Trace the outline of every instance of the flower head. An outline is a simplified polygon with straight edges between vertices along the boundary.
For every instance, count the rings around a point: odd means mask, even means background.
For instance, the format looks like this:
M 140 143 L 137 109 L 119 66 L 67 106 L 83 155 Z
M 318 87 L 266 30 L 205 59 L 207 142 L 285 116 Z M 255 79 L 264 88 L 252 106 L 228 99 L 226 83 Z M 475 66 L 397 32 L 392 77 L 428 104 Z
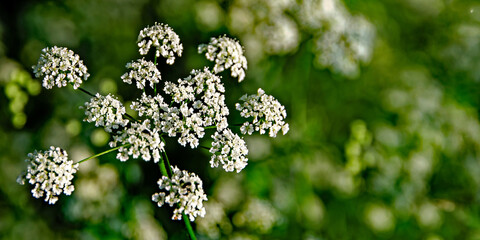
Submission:
M 144 89 L 146 85 L 146 81 L 148 82 L 151 88 L 154 88 L 154 84 L 158 83 L 161 78 L 161 74 L 159 70 L 158 70 L 153 62 L 142 59 L 138 59 L 138 60 L 127 63 L 126 66 L 130 71 L 122 75 L 121 78 L 125 83 L 132 84 L 132 80 L 135 80 L 138 89 Z
M 123 127 L 127 125 L 129 121 L 123 118 L 123 116 L 126 112 L 125 108 L 122 104 L 117 98 L 110 94 L 103 96 L 97 93 L 96 96 L 91 98 L 90 101 L 85 103 L 85 113 L 86 117 L 83 121 L 91 122 L 95 122 L 96 127 L 103 126 L 107 132 L 112 132 L 112 129 L 118 129 L 119 127 Z
M 23 185 L 27 181 L 35 187 L 31 190 L 33 197 L 38 198 L 45 196 L 45 201 L 50 204 L 54 204 L 58 200 L 58 196 L 62 193 L 69 195 L 74 191 L 74 187 L 72 184 L 73 175 L 78 169 L 79 164 L 74 164 L 74 161 L 68 159 L 68 155 L 66 151 L 60 148 L 51 146 L 49 150 L 45 151 L 36 151 L 28 154 L 28 158 L 26 160 L 29 164 L 26 172 L 18 177 L 17 182 Z
M 190 221 L 194 221 L 197 216 L 204 217 L 206 212 L 202 202 L 208 200 L 203 188 L 203 183 L 199 177 L 196 174 L 187 172 L 188 171 L 178 169 L 175 165 L 172 168 L 172 174 L 171 178 L 164 176 L 158 181 L 159 188 L 164 191 L 159 192 L 152 195 L 152 201 L 157 202 L 158 206 L 161 207 L 166 203 L 171 207 L 176 206 L 171 220 L 181 220 L 183 211 L 188 216 Z
M 150 49 L 152 45 L 156 48 L 155 54 L 157 57 L 161 56 L 167 59 L 167 64 L 173 64 L 175 59 L 175 55 L 181 57 L 183 49 L 183 45 L 180 43 L 180 39 L 178 35 L 174 32 L 172 28 L 165 24 L 161 24 L 155 23 L 155 25 L 151 27 L 147 27 L 140 31 L 137 42 L 138 42 L 139 51 L 141 55 L 146 55 Z
M 73 84 L 74 89 L 76 89 L 82 84 L 82 80 L 86 81 L 89 76 L 87 69 L 82 60 L 79 59 L 79 56 L 72 51 L 66 48 L 55 46 L 51 48 L 44 48 L 36 66 L 33 66 L 33 70 L 37 78 L 43 77 L 43 88 L 50 89 L 55 86 L 59 87 L 65 87 L 69 83 Z
M 227 69 L 231 69 L 231 77 L 238 77 L 238 81 L 241 82 L 245 77 L 245 71 L 247 68 L 247 61 L 244 55 L 244 51 L 242 47 L 236 40 L 223 36 L 224 37 L 212 38 L 208 44 L 203 44 L 199 45 L 198 50 L 199 54 L 200 53 L 206 52 L 205 55 L 208 60 L 216 62 L 213 69 L 214 73 L 218 73 L 223 71 Z
M 173 105 L 165 112 L 161 114 L 161 123 L 162 131 L 173 137 L 180 133 L 179 143 L 184 146 L 189 143 L 192 148 L 198 147 L 198 140 L 204 136 L 204 128 L 209 126 L 216 125 L 217 129 L 223 130 L 228 126 L 227 118 L 229 111 L 225 103 L 224 87 L 220 80 L 221 79 L 206 68 L 203 70 L 193 70 L 190 76 L 183 79 L 179 79 L 177 84 L 167 82 L 165 86 L 164 91 L 172 97 Z
M 242 104 L 238 103 L 236 104 L 236 108 L 244 118 L 254 118 L 251 122 L 248 121 L 243 124 L 240 129 L 243 134 L 252 134 L 254 130 L 259 132 L 264 135 L 269 128 L 269 137 L 276 137 L 278 131 L 281 130 L 285 135 L 289 130 L 289 125 L 283 121 L 287 117 L 285 107 L 278 102 L 273 96 L 265 94 L 263 90 L 259 88 L 256 95 L 245 95 L 241 97 Z
M 158 129 L 154 128 L 150 122 L 150 120 L 146 119 L 140 123 L 136 122 L 132 122 L 130 127 L 123 129 L 119 135 L 113 136 L 113 140 L 109 143 L 110 147 L 115 147 L 124 145 L 128 144 L 127 146 L 121 147 L 118 150 L 117 159 L 124 161 L 128 160 L 129 156 L 133 156 L 135 158 L 142 157 L 146 161 L 150 161 L 153 157 L 153 161 L 156 163 L 160 160 L 161 156 L 160 157 L 161 152 L 164 152 L 164 142 L 161 140 Z
M 248 149 L 244 140 L 227 128 L 221 132 L 217 131 L 212 137 L 213 138 L 212 147 L 209 151 L 213 154 L 210 163 L 212 168 L 217 167 L 221 164 L 225 170 L 225 171 L 230 172 L 235 171 L 240 172 L 247 164 L 248 159 L 245 157 L 248 153 Z

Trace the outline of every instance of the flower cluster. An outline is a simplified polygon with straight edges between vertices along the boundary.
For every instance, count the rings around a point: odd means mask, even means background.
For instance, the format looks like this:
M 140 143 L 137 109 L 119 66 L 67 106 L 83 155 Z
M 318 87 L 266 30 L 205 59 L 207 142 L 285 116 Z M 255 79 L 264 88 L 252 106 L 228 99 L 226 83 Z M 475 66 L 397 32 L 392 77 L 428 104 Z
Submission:
M 173 65 L 175 59 L 175 55 L 181 57 L 183 49 L 183 45 L 180 43 L 180 39 L 178 35 L 174 32 L 172 28 L 165 24 L 161 24 L 155 23 L 155 25 L 151 27 L 147 27 L 140 31 L 138 38 L 138 43 L 139 51 L 141 55 L 146 55 L 150 49 L 152 45 L 156 48 L 155 56 L 157 57 L 161 56 L 167 59 L 167 64 Z
M 118 129 L 127 125 L 129 121 L 122 116 L 126 113 L 125 107 L 122 104 L 117 98 L 110 94 L 103 96 L 97 93 L 95 96 L 90 99 L 90 101 L 85 103 L 85 113 L 86 117 L 83 121 L 91 122 L 95 122 L 95 126 L 100 127 L 104 127 L 107 132 L 112 132 L 112 129 Z
M 36 66 L 32 67 L 36 78 L 40 78 L 43 77 L 43 88 L 50 89 L 55 86 L 59 87 L 65 87 L 70 82 L 76 90 L 82 84 L 82 80 L 86 81 L 89 76 L 87 69 L 82 60 L 79 59 L 79 56 L 67 48 L 55 46 L 51 48 L 44 48 Z
M 269 129 L 269 137 L 275 137 L 280 129 L 285 135 L 289 130 L 289 124 L 284 122 L 287 114 L 284 106 L 279 103 L 273 96 L 265 94 L 264 90 L 259 88 L 256 95 L 248 95 L 246 94 L 239 99 L 244 103 L 237 103 L 236 108 L 244 118 L 249 118 L 253 117 L 253 122 L 245 122 L 240 129 L 242 133 L 251 135 L 254 131 L 258 131 L 262 134 L 265 134 L 267 129 Z
M 114 150 L 118 151 L 116 158 L 125 162 L 131 157 L 163 164 L 161 170 L 170 170 L 158 182 L 161 191 L 151 197 L 160 207 L 166 203 L 175 208 L 172 219 L 180 220 L 185 213 L 192 222 L 198 216 L 204 217 L 205 213 L 203 202 L 207 200 L 201 179 L 195 174 L 170 166 L 169 161 L 160 161 L 166 157 L 164 136 L 178 137 L 178 143 L 184 146 L 188 145 L 192 148 L 198 147 L 206 129 L 215 128 L 216 132 L 210 137 L 214 140 L 210 149 L 211 157 L 210 164 L 212 168 L 221 166 L 228 172 L 239 172 L 246 167 L 248 150 L 245 141 L 228 127 L 229 110 L 225 102 L 225 87 L 217 73 L 230 69 L 232 77 L 237 77 L 239 82 L 244 81 L 247 64 L 242 47 L 236 40 L 224 37 L 212 38 L 209 44 L 204 44 L 198 47 L 200 54 L 204 52 L 208 60 L 216 62 L 213 71 L 207 67 L 200 70 L 193 70 L 187 77 L 179 79 L 175 82 L 166 82 L 157 94 L 156 84 L 161 81 L 161 75 L 155 63 L 141 58 L 126 64 L 128 71 L 120 77 L 124 82 L 132 85 L 135 80 L 136 87 L 144 90 L 141 96 L 131 103 L 130 108 L 138 113 L 139 120 L 129 115 L 120 100 L 111 94 L 105 96 L 98 94 L 94 95 L 81 88 L 81 90 L 93 96 L 84 106 L 86 116 L 84 121 L 94 122 L 97 127 L 104 127 L 112 136 L 109 146 L 113 148 L 95 157 Z M 67 153 L 59 148 L 51 147 L 48 151 L 29 154 L 30 165 L 26 174 L 19 179 L 23 181 L 27 179 L 35 188 L 31 191 L 36 199 L 46 194 L 46 201 L 52 204 L 58 200 L 57 196 L 63 192 L 68 195 L 74 190 L 71 181 L 79 166 L 67 159 Z M 235 105 L 242 117 L 254 119 L 243 124 L 240 130 L 243 134 L 258 131 L 262 134 L 270 128 L 270 136 L 274 137 L 281 128 L 284 134 L 288 131 L 288 125 L 283 121 L 286 116 L 285 108 L 275 99 L 259 89 L 257 95 L 241 97 L 244 103 Z M 73 52 L 64 48 L 45 48 L 38 65 L 34 68 L 37 76 L 44 76 L 44 87 L 65 86 L 69 81 L 76 88 L 89 76 L 84 65 Z M 140 54 L 146 55 L 152 46 L 156 48 L 155 57 L 164 56 L 169 64 L 173 64 L 176 56 L 181 56 L 183 48 L 178 36 L 168 25 L 157 24 L 142 30 L 139 35 L 138 44 Z M 154 95 L 150 95 L 145 89 L 148 85 L 154 89 Z
M 74 164 L 72 160 L 68 160 L 68 155 L 65 150 L 51 146 L 49 150 L 45 151 L 34 151 L 33 153 L 29 153 L 26 161 L 29 163 L 26 172 L 20 176 L 17 180 L 20 184 L 24 184 L 26 179 L 34 187 L 31 192 L 35 198 L 42 198 L 45 194 L 45 201 L 53 205 L 58 199 L 58 197 L 62 192 L 69 196 L 74 191 L 74 187 L 72 184 L 73 175 L 78 169 L 78 163 Z
M 201 44 L 198 48 L 198 52 L 201 53 L 206 52 L 205 55 L 208 60 L 216 62 L 213 70 L 216 74 L 230 68 L 232 77 L 238 77 L 239 82 L 243 81 L 245 77 L 245 71 L 247 68 L 247 62 L 242 46 L 235 40 L 225 36 L 217 38 L 211 38 L 211 41 L 207 44 Z
M 248 159 L 245 157 L 248 153 L 248 149 L 244 140 L 227 128 L 221 132 L 216 131 L 212 138 L 214 140 L 212 143 L 212 147 L 209 152 L 213 154 L 210 161 L 211 167 L 218 167 L 220 163 L 226 171 L 229 172 L 235 171 L 240 172 L 247 164 Z
M 153 158 L 154 163 L 158 163 L 161 157 L 161 152 L 164 152 L 164 143 L 161 139 L 160 134 L 157 129 L 152 127 L 149 118 L 140 123 L 138 122 L 132 122 L 130 127 L 124 128 L 120 134 L 113 136 L 113 140 L 109 143 L 110 147 L 122 146 L 118 150 L 117 159 L 124 161 L 128 160 L 129 156 L 133 156 L 133 158 L 138 158 L 140 155 L 145 161 L 149 161 Z
M 150 87 L 154 89 L 154 84 L 158 83 L 161 78 L 161 74 L 159 70 L 158 70 L 153 62 L 142 59 L 138 59 L 138 60 L 130 62 L 126 64 L 126 68 L 130 70 L 130 71 L 122 75 L 121 78 L 125 83 L 132 84 L 132 80 L 135 80 L 138 89 L 144 89 L 146 86 L 146 81 L 149 82 Z
M 183 79 L 179 79 L 177 84 L 170 82 L 165 83 L 164 92 L 172 97 L 172 101 L 177 104 L 168 109 L 170 110 L 163 114 L 163 118 L 160 124 L 163 132 L 167 133 L 171 137 L 175 137 L 179 132 L 180 136 L 178 142 L 184 147 L 188 142 L 193 149 L 199 145 L 198 140 L 204 136 L 204 128 L 215 124 L 218 129 L 225 129 L 228 125 L 226 117 L 230 113 L 225 103 L 225 98 L 224 94 L 225 90 L 220 78 L 209 71 L 207 67 L 203 70 L 193 70 L 190 76 Z
M 202 202 L 208 200 L 203 189 L 203 183 L 199 177 L 196 174 L 187 172 L 188 171 L 178 169 L 175 165 L 172 168 L 172 175 L 170 178 L 163 176 L 158 182 L 160 190 L 166 190 L 152 195 L 152 201 L 157 202 L 158 206 L 160 207 L 167 203 L 170 207 L 176 206 L 172 219 L 173 220 L 182 220 L 182 213 L 184 213 L 188 216 L 190 221 L 194 221 L 197 216 L 204 217 L 206 212 Z

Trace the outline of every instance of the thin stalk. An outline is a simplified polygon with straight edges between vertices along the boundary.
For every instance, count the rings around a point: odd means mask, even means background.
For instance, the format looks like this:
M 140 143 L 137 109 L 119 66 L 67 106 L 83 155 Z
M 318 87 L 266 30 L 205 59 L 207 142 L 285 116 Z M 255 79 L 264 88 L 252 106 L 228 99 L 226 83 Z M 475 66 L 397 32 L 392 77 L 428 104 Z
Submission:
M 77 89 L 87 94 L 92 97 L 95 97 L 95 95 L 84 89 L 80 87 L 77 88 Z
M 80 87 L 77 88 L 77 89 L 83 92 L 92 97 L 94 97 L 96 96 L 87 90 Z M 124 114 L 124 115 L 134 121 L 140 122 L 138 121 L 140 120 L 137 120 L 132 116 L 127 113 Z
M 162 175 L 166 176 L 169 178 L 171 178 L 173 174 L 170 163 L 169 162 L 168 156 L 165 151 L 164 153 L 163 151 L 164 158 L 161 158 L 160 162 L 159 164 Z M 182 213 L 182 218 L 184 219 L 185 225 L 189 234 L 190 238 L 193 240 L 197 240 L 189 219 L 187 215 L 183 212 Z M 165 142 L 163 138 L 162 137 L 162 141 Z
M 183 212 L 182 211 L 182 216 L 184 220 L 187 230 L 192 240 L 196 240 L 196 237 L 192 227 L 190 223 L 190 221 L 187 215 Z
M 165 166 L 165 162 L 162 156 L 160 159 L 159 165 L 160 169 L 160 170 L 163 176 L 165 176 L 169 177 L 167 170 Z
M 79 161 L 76 163 L 81 163 L 85 161 L 90 160 L 90 159 L 98 157 L 111 152 L 117 150 L 122 147 L 126 147 L 132 144 L 125 144 L 120 146 L 119 146 L 108 150 L 97 154 L 86 158 Z
M 210 150 L 210 148 L 205 146 L 201 146 L 201 145 L 198 147 L 208 150 Z

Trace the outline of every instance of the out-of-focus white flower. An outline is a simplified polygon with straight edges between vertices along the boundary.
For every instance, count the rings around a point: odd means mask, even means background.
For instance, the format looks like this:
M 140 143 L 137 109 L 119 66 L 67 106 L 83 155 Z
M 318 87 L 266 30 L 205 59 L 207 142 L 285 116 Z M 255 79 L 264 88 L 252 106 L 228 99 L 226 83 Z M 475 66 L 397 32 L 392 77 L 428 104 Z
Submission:
M 269 137 L 276 137 L 278 131 L 282 130 L 282 134 L 286 134 L 289 130 L 289 124 L 284 122 L 287 115 L 285 107 L 278 102 L 273 96 L 265 94 L 263 90 L 259 88 L 256 95 L 248 95 L 246 94 L 239 99 L 244 103 L 237 103 L 236 108 L 244 118 L 252 118 L 254 120 L 245 122 L 240 129 L 242 133 L 251 135 L 254 131 L 258 131 L 264 135 L 269 128 Z
M 197 147 L 199 143 L 199 139 L 204 137 L 204 128 L 215 125 L 218 129 L 223 130 L 228 126 L 227 119 L 229 112 L 228 108 L 225 103 L 224 88 L 219 77 L 209 71 L 207 67 L 202 70 L 193 70 L 190 76 L 183 79 L 179 79 L 177 84 L 168 81 L 165 85 L 164 91 L 171 96 L 174 103 L 164 112 L 160 114 L 159 128 L 171 137 L 181 134 L 177 142 L 184 146 L 188 143 L 193 148 Z
M 38 78 L 43 77 L 42 86 L 47 89 L 51 89 L 55 86 L 59 87 L 65 87 L 70 82 L 76 90 L 82 84 L 82 80 L 86 81 L 89 76 L 87 69 L 82 60 L 80 60 L 79 56 L 67 48 L 55 46 L 51 48 L 44 48 L 36 66 L 33 66 L 34 75 Z
M 257 35 L 261 37 L 265 45 L 265 51 L 269 54 L 283 54 L 292 52 L 296 51 L 299 44 L 299 37 L 298 28 L 295 22 L 289 17 L 285 16 L 283 15 L 279 15 L 267 22 L 264 22 L 256 27 L 255 32 L 256 30 Z
M 45 196 L 45 201 L 50 204 L 54 204 L 58 200 L 58 196 L 62 193 L 69 195 L 74 191 L 74 187 L 71 182 L 74 176 L 73 174 L 77 172 L 79 164 L 75 164 L 73 161 L 68 159 L 68 155 L 66 151 L 60 148 L 51 146 L 49 150 L 45 151 L 36 151 L 28 154 L 28 158 L 26 160 L 29 164 L 27 168 L 27 171 L 18 177 L 17 182 L 23 185 L 26 180 L 35 187 L 31 190 L 33 197 L 38 198 Z
M 239 227 L 243 226 L 247 226 L 251 229 L 263 234 L 270 232 L 273 227 L 280 217 L 280 215 L 276 209 L 267 201 L 259 199 L 254 198 L 248 200 L 242 211 L 238 213 L 234 216 L 235 221 L 233 222 Z
M 160 160 L 161 156 L 161 152 L 164 152 L 164 144 L 161 140 L 158 129 L 152 127 L 149 118 L 140 123 L 136 122 L 132 122 L 130 127 L 123 129 L 121 133 L 118 135 L 113 136 L 113 140 L 109 143 L 110 147 L 115 147 L 127 144 L 131 144 L 129 146 L 121 147 L 118 150 L 117 159 L 124 161 L 128 160 L 129 156 L 133 156 L 133 158 L 137 158 L 140 156 L 146 161 L 150 161 L 153 157 L 153 161 L 156 163 Z
M 138 42 L 139 51 L 141 55 L 146 55 L 152 46 L 156 48 L 155 56 L 159 57 L 161 56 L 167 59 L 166 63 L 172 65 L 175 60 L 175 55 L 182 57 L 183 46 L 180 42 L 179 36 L 174 32 L 172 28 L 165 24 L 161 24 L 155 23 L 155 26 L 147 27 L 140 31 L 137 42 Z
M 361 62 L 365 63 L 370 61 L 373 48 L 373 40 L 375 35 L 373 26 L 368 21 L 361 17 L 351 17 L 346 20 L 347 22 L 342 28 L 330 29 L 317 36 L 316 41 L 316 63 L 329 68 L 346 76 L 355 77 L 359 72 L 359 66 Z
M 227 69 L 231 69 L 231 77 L 238 77 L 239 82 L 243 81 L 245 77 L 245 71 L 247 68 L 247 61 L 244 55 L 244 51 L 241 45 L 235 40 L 225 36 L 222 37 L 212 38 L 208 44 L 203 44 L 199 45 L 198 50 L 199 54 L 200 53 L 206 52 L 205 55 L 208 60 L 216 62 L 213 69 L 214 73 L 218 73 L 223 71 Z
M 248 149 L 244 140 L 227 128 L 221 132 L 216 131 L 212 137 L 213 141 L 210 151 L 213 155 L 212 155 L 210 163 L 212 168 L 217 167 L 221 164 L 225 170 L 225 171 L 230 172 L 235 171 L 240 172 L 247 164 L 248 159 L 245 157 L 248 153 Z
M 123 118 L 123 116 L 126 112 L 125 108 L 122 104 L 117 98 L 110 94 L 103 96 L 97 93 L 95 96 L 90 99 L 90 101 L 85 103 L 85 113 L 86 117 L 83 121 L 91 122 L 95 122 L 95 126 L 99 127 L 100 126 L 104 127 L 106 132 L 112 132 L 112 129 L 118 129 L 119 127 L 123 127 L 127 125 L 129 121 Z
M 196 228 L 199 233 L 204 235 L 211 239 L 220 239 L 222 232 L 227 235 L 231 233 L 232 227 L 222 204 L 214 200 L 210 200 L 205 203 L 206 214 L 205 217 L 196 220 Z
M 166 203 L 171 207 L 176 206 L 171 220 L 182 220 L 182 213 L 184 213 L 188 216 L 190 221 L 194 221 L 197 216 L 204 217 L 206 212 L 202 202 L 208 200 L 203 189 L 203 183 L 199 177 L 196 174 L 187 172 L 188 171 L 178 169 L 175 165 L 172 168 L 172 174 L 171 179 L 164 175 L 158 182 L 159 188 L 164 191 L 159 192 L 152 195 L 152 201 L 157 202 L 158 206 L 161 207 Z
M 138 60 L 130 62 L 126 64 L 126 68 L 130 70 L 130 71 L 122 75 L 121 78 L 125 83 L 132 84 L 132 80 L 135 80 L 138 89 L 144 89 L 146 85 L 146 81 L 149 82 L 150 87 L 154 89 L 154 84 L 158 83 L 161 78 L 161 74 L 153 62 L 142 59 L 138 59 Z

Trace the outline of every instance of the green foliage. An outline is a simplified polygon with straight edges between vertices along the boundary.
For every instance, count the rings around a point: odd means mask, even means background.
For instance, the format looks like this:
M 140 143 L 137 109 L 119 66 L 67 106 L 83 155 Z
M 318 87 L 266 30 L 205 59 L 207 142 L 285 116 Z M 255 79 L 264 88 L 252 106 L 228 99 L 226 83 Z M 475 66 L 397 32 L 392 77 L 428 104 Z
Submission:
M 306 29 L 294 7 L 280 11 L 295 22 L 299 33 L 298 43 L 289 51 L 274 52 L 265 50 L 270 39 L 257 35 L 272 10 L 268 4 L 273 1 L 216 1 L 165 0 L 159 1 L 71 1 L 29 1 L 14 8 L 2 22 L 3 37 L 0 50 L 0 111 L 3 115 L 0 130 L 0 235 L 6 239 L 50 239 L 63 238 L 86 239 L 153 238 L 186 239 L 183 223 L 170 221 L 171 209 L 154 207 L 150 200 L 161 172 L 140 161 L 118 162 L 112 153 L 81 167 L 72 197 L 61 197 L 57 206 L 46 206 L 43 201 L 32 198 L 27 188 L 15 184 L 14 180 L 24 166 L 23 160 L 26 153 L 53 145 L 72 149 L 72 158 L 78 160 L 105 150 L 108 136 L 83 121 L 83 110 L 78 108 L 88 99 L 67 89 L 44 91 L 29 69 L 34 65 L 43 47 L 57 45 L 69 47 L 82 56 L 92 75 L 83 87 L 118 94 L 128 103 L 139 91 L 119 82 L 126 63 L 137 55 L 136 35 L 140 29 L 155 22 L 168 23 L 178 32 L 187 49 L 172 71 L 160 63 L 162 79 L 171 81 L 187 75 L 187 71 L 210 63 L 199 58 L 193 47 L 223 33 L 237 37 L 245 48 L 249 64 L 245 81 L 238 88 L 226 87 L 236 99 L 243 92 L 254 93 L 259 85 L 286 105 L 291 132 L 272 141 L 253 136 L 246 138 L 249 149 L 249 164 L 239 175 L 210 168 L 208 151 L 199 154 L 172 142 L 167 145 L 171 156 L 182 169 L 195 170 L 204 180 L 208 201 L 206 218 L 195 221 L 194 228 L 200 239 L 218 238 L 225 239 L 383 239 L 478 239 L 480 235 L 480 126 L 480 72 L 478 66 L 480 55 L 480 6 L 476 1 L 408 0 L 365 1 L 343 0 L 346 10 L 351 16 L 361 15 L 376 28 L 370 61 L 356 61 L 359 73 L 352 75 L 318 63 L 317 38 L 328 31 L 328 26 L 318 30 Z M 231 25 L 234 12 L 255 16 L 245 26 Z M 229 120 L 232 124 L 239 116 L 235 111 Z M 308 1 L 292 1 L 296 6 Z M 227 99 L 227 105 L 233 106 L 233 99 Z

